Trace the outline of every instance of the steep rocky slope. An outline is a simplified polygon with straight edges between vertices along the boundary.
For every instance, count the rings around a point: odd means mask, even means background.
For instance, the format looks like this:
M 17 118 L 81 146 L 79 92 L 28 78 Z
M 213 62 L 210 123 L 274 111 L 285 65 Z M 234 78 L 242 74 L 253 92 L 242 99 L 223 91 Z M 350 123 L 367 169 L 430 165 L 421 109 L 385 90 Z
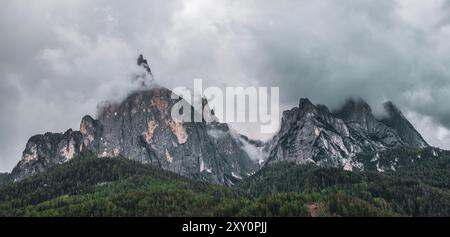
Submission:
M 363 163 L 356 159 L 358 154 L 381 151 L 401 147 L 422 149 L 429 146 L 395 105 L 390 102 L 385 104 L 386 115 L 381 118 L 377 118 L 368 104 L 361 100 L 350 100 L 337 111 L 331 112 L 325 105 L 314 105 L 307 99 L 301 99 L 298 107 L 288 111 L 284 112 L 280 131 L 268 145 L 270 153 L 268 162 L 290 161 L 302 164 L 307 163 L 313 163 L 320 166 L 337 167 L 342 167 L 347 170 L 363 169 Z
M 172 107 L 181 99 L 171 99 L 172 92 L 166 88 L 156 87 L 155 88 L 134 92 L 122 102 L 117 104 L 108 104 L 101 108 L 97 120 L 88 115 L 82 119 L 79 132 L 70 130 L 63 134 L 55 134 L 49 133 L 32 137 L 27 144 L 21 160 L 12 173 L 13 179 L 19 180 L 40 172 L 54 165 L 64 163 L 78 156 L 85 154 L 94 154 L 102 158 L 113 157 L 122 155 L 131 159 L 161 167 L 187 177 L 217 183 L 231 184 L 236 179 L 242 178 L 255 171 L 258 167 L 232 136 L 228 125 L 218 123 L 192 122 L 174 121 L 171 116 Z

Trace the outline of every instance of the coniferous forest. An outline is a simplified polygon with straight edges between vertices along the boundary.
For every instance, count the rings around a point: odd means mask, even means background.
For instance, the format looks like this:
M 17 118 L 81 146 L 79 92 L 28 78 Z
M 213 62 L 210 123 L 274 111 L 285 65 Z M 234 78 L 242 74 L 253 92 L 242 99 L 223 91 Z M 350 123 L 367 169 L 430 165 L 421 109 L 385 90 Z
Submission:
M 217 185 L 191 180 L 170 172 L 121 157 L 104 159 L 93 157 L 80 157 L 62 165 L 56 166 L 45 172 L 16 183 L 9 182 L 6 175 L 0 175 L 0 216 L 86 216 L 90 217 L 105 216 L 184 216 L 216 217 L 227 216 L 263 217 L 280 216 L 317 217 L 328 216 L 337 217 L 360 216 L 450 216 L 450 155 L 444 152 L 439 159 L 427 157 L 409 165 L 405 164 L 394 172 L 350 172 L 335 168 L 321 168 L 311 165 L 300 165 L 282 162 L 266 166 L 254 175 L 244 179 L 232 186 Z

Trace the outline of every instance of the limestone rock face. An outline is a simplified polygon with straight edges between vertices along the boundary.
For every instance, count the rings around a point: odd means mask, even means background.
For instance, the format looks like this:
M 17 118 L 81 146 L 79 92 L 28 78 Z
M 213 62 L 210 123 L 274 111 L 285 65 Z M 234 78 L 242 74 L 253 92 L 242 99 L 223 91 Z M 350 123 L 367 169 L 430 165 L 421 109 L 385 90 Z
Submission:
M 418 148 L 425 148 L 429 146 L 411 124 L 391 102 L 385 104 L 386 115 L 382 118 L 376 118 L 368 104 L 361 100 L 349 100 L 339 111 L 331 112 L 326 106 L 313 104 L 307 99 L 301 99 L 298 107 L 283 113 L 282 123 L 280 131 L 269 144 L 267 149 L 271 152 L 267 162 L 290 161 L 298 163 L 313 163 L 321 166 L 342 167 L 347 170 L 362 169 L 363 164 L 356 159 L 357 155 L 362 153 L 382 151 L 388 149 L 401 147 Z
M 12 174 L 15 179 L 21 179 L 42 171 L 54 165 L 63 163 L 77 156 L 90 153 L 102 158 L 114 157 L 121 155 L 133 160 L 151 164 L 187 177 L 215 183 L 232 184 L 237 177 L 244 177 L 255 171 L 258 166 L 239 145 L 232 135 L 227 124 L 199 122 L 188 122 L 172 120 L 171 109 L 182 99 L 171 99 L 172 91 L 165 88 L 158 87 L 152 89 L 137 91 L 129 96 L 121 103 L 104 105 L 100 110 L 97 120 L 88 115 L 82 119 L 79 132 L 68 131 L 64 135 L 58 134 L 39 135 L 31 138 L 27 145 L 22 158 Z
M 301 99 L 298 107 L 292 109 L 284 112 L 279 133 L 274 137 L 269 146 L 270 153 L 268 162 L 286 161 L 290 161 L 298 163 L 314 163 L 320 165 L 338 166 L 347 158 L 351 157 L 352 153 L 358 152 L 360 147 L 354 145 L 349 128 L 345 122 L 335 116 L 324 106 L 318 106 L 314 105 L 307 99 Z
M 31 137 L 27 143 L 21 159 L 17 165 L 13 170 L 11 174 L 12 180 L 19 180 L 43 171 L 55 165 L 64 163 L 74 158 L 83 151 L 83 138 L 81 133 L 75 131 L 69 130 L 63 134 L 49 133 L 42 135 L 38 135 Z
M 387 114 L 381 121 L 390 127 L 394 128 L 398 133 L 401 138 L 407 146 L 413 147 L 424 148 L 429 147 L 428 143 L 426 142 L 420 134 L 414 127 L 406 118 L 400 110 L 391 102 L 387 102 L 384 104 L 384 108 Z

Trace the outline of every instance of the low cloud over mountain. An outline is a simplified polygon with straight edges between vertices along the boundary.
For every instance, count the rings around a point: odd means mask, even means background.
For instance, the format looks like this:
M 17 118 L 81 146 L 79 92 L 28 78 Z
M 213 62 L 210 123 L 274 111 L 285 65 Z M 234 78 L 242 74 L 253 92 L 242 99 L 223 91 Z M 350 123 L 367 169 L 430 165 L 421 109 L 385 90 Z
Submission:
M 449 0 L 390 0 L 386 1 L 352 0 L 343 2 L 325 1 L 135 1 L 131 4 L 125 1 L 51 0 L 28 1 L 4 0 L 0 12 L 0 32 L 2 39 L 0 46 L 0 171 L 10 171 L 20 157 L 25 142 L 31 135 L 48 131 L 63 131 L 70 127 L 77 129 L 81 115 L 95 113 L 98 103 L 107 99 L 121 100 L 136 86 L 128 79 L 140 69 L 132 63 L 140 52 L 146 55 L 158 82 L 165 87 L 186 86 L 191 87 L 193 78 L 203 78 L 206 84 L 218 86 L 280 86 L 282 108 L 287 109 L 297 105 L 299 97 L 308 97 L 314 102 L 337 108 L 349 97 L 361 97 L 370 104 L 375 113 L 383 110 L 375 106 L 389 100 L 396 104 L 431 145 L 450 148 L 450 112 L 447 101 L 450 96 L 450 46 L 447 41 L 450 35 Z M 240 126 L 241 131 L 253 137 L 257 136 L 252 126 Z

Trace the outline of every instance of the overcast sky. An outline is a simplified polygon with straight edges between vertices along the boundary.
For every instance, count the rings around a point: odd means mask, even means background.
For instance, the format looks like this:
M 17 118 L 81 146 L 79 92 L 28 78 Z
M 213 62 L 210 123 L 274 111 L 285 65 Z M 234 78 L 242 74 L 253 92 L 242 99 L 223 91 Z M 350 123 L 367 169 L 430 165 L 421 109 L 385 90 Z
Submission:
M 363 97 L 376 109 L 383 101 L 390 100 L 397 104 L 432 145 L 450 149 L 450 0 L 348 0 L 344 1 L 328 0 L 275 1 L 263 0 L 185 0 L 181 1 L 69 0 L 3 0 L 0 9 L 0 171 L 10 171 L 19 160 L 28 138 L 32 135 L 49 131 L 62 133 L 69 128 L 78 129 L 81 117 L 86 114 L 94 115 L 99 102 L 113 98 L 119 100 L 133 88 L 128 79 L 136 68 L 134 62 L 139 53 L 146 55 L 159 84 L 171 88 L 182 85 L 192 87 L 192 78 L 203 78 L 209 85 L 230 86 L 280 86 L 282 109 L 297 105 L 299 97 L 308 97 L 314 102 L 336 107 L 349 97 Z M 241 128 L 242 132 L 255 136 L 255 128 Z

